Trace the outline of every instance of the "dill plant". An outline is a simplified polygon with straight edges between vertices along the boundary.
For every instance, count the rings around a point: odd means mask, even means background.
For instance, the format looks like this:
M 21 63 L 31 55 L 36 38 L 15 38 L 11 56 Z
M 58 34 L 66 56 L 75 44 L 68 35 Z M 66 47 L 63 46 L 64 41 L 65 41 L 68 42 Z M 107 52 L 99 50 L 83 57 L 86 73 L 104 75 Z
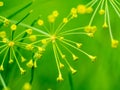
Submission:
M 97 29 L 97 25 L 92 25 L 94 19 L 97 12 L 101 15 L 104 15 L 104 19 L 103 26 L 101 26 L 105 29 L 108 28 L 111 40 L 111 45 L 113 48 L 117 48 L 119 41 L 113 38 L 111 25 L 109 9 L 109 5 L 111 5 L 115 11 L 115 12 L 120 18 L 120 13 L 119 8 L 120 4 L 119 1 L 115 0 L 90 0 L 92 1 L 85 5 L 80 4 L 76 7 L 71 9 L 69 14 L 61 20 L 61 23 L 55 28 L 54 26 L 57 18 L 59 18 L 59 13 L 56 9 L 47 17 L 49 25 L 51 26 L 47 27 L 49 26 L 45 24 L 46 21 L 42 18 L 38 16 L 30 25 L 21 22 L 24 20 L 31 14 L 32 14 L 32 10 L 29 12 L 22 18 L 18 21 L 13 20 L 12 17 L 13 17 L 24 10 L 26 8 L 30 6 L 33 2 L 33 1 L 29 3 L 22 8 L 11 15 L 7 17 L 1 16 L 0 17 L 0 25 L 1 29 L 4 27 L 4 30 L 0 30 L 0 55 L 3 56 L 0 67 L 0 70 L 3 71 L 5 70 L 4 65 L 6 61 L 10 64 L 14 62 L 16 62 L 21 74 L 23 74 L 27 71 L 21 66 L 23 62 L 27 64 L 25 65 L 31 69 L 31 77 L 30 82 L 26 83 L 23 87 L 24 90 L 31 90 L 32 86 L 31 86 L 34 75 L 34 68 L 37 68 L 37 61 L 41 59 L 42 55 L 44 57 L 43 53 L 47 51 L 47 46 L 50 45 L 53 47 L 49 49 L 54 53 L 54 60 L 55 60 L 58 73 L 58 77 L 56 77 L 56 81 L 60 82 L 64 80 L 61 70 L 63 68 L 67 65 L 66 67 L 68 67 L 72 74 L 74 74 L 78 71 L 72 67 L 68 60 L 69 58 L 70 57 L 75 61 L 79 59 L 79 56 L 74 53 L 74 50 L 84 54 L 93 62 L 95 62 L 96 56 L 93 56 L 90 54 L 81 49 L 83 43 L 74 41 L 74 39 L 66 38 L 68 37 L 85 35 L 89 37 L 94 37 L 94 33 L 95 33 Z M 76 18 L 78 18 L 79 14 L 87 14 L 85 13 L 91 14 L 92 12 L 92 16 L 90 21 L 88 25 L 86 26 L 71 29 L 65 30 L 64 27 L 71 21 Z M 30 60 L 24 57 L 23 53 L 19 51 L 22 49 L 26 50 L 24 51 L 29 51 L 31 54 L 31 58 Z M 0 75 L 0 79 L 2 83 L 5 90 L 9 90 L 5 83 L 1 74 Z M 96 3 L 98 5 L 94 11 L 93 7 Z M 0 1 L 0 7 L 4 5 L 4 3 Z M 66 52 L 70 54 L 68 58 L 64 52 Z M 40 28 L 36 27 L 35 26 L 36 23 L 39 27 Z M 25 28 L 22 30 L 19 27 Z M 5 31 L 8 30 L 10 31 Z

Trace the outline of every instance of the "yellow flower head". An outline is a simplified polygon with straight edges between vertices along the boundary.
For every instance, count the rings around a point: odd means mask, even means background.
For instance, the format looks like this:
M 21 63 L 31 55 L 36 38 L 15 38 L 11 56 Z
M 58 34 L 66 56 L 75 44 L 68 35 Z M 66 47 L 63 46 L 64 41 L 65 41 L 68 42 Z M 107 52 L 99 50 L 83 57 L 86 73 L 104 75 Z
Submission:
M 57 81 L 60 82 L 64 80 L 61 74 L 59 74 L 58 78 L 57 76 Z
M 82 43 L 76 43 L 76 45 L 79 49 L 80 47 L 81 49 Z
M 31 35 L 32 33 L 32 29 L 27 29 L 26 32 L 27 34 Z
M 60 68 L 64 68 L 64 64 L 60 63 Z
M 44 21 L 40 19 L 39 19 L 37 23 L 39 23 L 37 24 L 41 26 L 44 25 Z
M 85 14 L 86 12 L 86 6 L 84 5 L 78 5 L 77 8 L 78 13 L 81 14 Z
M 0 66 L 0 71 L 3 71 L 4 69 L 3 65 Z
M 7 43 L 8 41 L 8 39 L 7 38 L 3 38 L 2 41 L 3 43 Z
M 30 41 L 34 42 L 34 40 L 35 42 L 37 38 L 36 35 L 30 35 L 29 37 Z
M 56 35 L 52 35 L 51 37 L 51 41 L 54 43 L 56 39 Z
M 26 67 L 32 68 L 34 64 L 33 65 L 33 60 L 31 59 L 26 65 L 28 66 Z
M 94 33 L 88 33 L 86 34 L 90 37 L 94 37 Z
M 26 44 L 26 49 L 29 50 L 33 50 L 33 48 L 34 48 L 32 44 L 28 44 L 27 46 Z
M 4 26 L 8 26 L 10 22 L 8 19 L 5 19 L 4 22 Z
M 15 31 L 17 29 L 17 25 L 16 24 L 12 24 L 10 28 L 11 28 L 12 31 Z
M 8 44 L 9 47 L 13 47 L 15 44 L 16 43 L 12 41 L 11 40 Z
M 20 71 L 22 75 L 23 74 L 26 72 L 24 69 L 20 67 Z
M 10 59 L 9 62 L 9 64 L 13 63 L 13 59 Z
M 102 15 L 106 14 L 105 13 L 105 10 L 101 9 L 100 11 L 99 9 L 99 14 Z
M 73 56 L 72 54 L 73 60 L 77 60 L 79 58 L 77 56 L 73 54 Z
M 77 9 L 76 8 L 72 8 L 71 11 L 72 16 L 73 14 L 77 14 Z
M 21 58 L 21 62 L 25 62 L 26 60 L 22 55 Z
M 38 52 L 42 52 L 46 50 L 45 49 L 41 47 L 38 47 Z
M 90 33 L 95 33 L 97 29 L 97 27 L 95 26 L 89 26 L 85 27 L 85 32 Z
M 108 28 L 108 25 L 105 21 L 102 27 L 105 29 Z
M 36 52 L 34 56 L 36 59 L 40 59 L 42 55 L 43 54 L 37 53 Z
M 89 55 L 89 59 L 90 58 L 92 62 L 95 62 L 96 58 L 96 56 L 93 56 Z
M 63 60 L 64 59 L 67 57 L 64 55 L 61 56 Z
M 1 31 L 0 33 L 0 37 L 3 38 L 7 37 L 6 36 L 6 32 L 5 31 Z
M 41 40 L 41 43 L 45 45 L 47 44 L 47 40 L 46 39 L 42 39 L 44 40 Z
M 58 17 L 59 13 L 56 9 L 55 12 L 54 10 L 52 14 L 54 17 Z
M 32 88 L 30 83 L 25 83 L 23 87 L 23 90 L 31 90 Z
M 111 44 L 112 48 L 117 48 L 119 43 L 119 42 L 120 41 L 116 40 L 113 39 Z
M 51 23 L 55 22 L 55 17 L 53 15 L 49 15 L 48 17 L 48 21 Z
M 70 67 L 70 69 L 73 75 L 74 74 L 77 72 L 74 68 Z
M 63 18 L 63 23 L 67 24 L 66 23 L 68 22 L 68 18 Z
M 0 7 L 4 5 L 4 4 L 1 0 L 0 3 Z

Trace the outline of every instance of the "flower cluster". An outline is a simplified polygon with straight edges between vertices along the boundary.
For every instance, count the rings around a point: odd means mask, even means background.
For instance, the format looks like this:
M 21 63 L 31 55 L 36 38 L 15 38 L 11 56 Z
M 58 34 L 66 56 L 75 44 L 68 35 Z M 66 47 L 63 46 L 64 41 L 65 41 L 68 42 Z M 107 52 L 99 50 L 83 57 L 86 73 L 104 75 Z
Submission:
M 20 62 L 21 59 L 21 62 L 27 61 L 19 50 L 21 48 L 22 48 L 29 51 L 34 52 L 34 56 L 35 60 L 31 59 L 26 65 L 31 68 L 34 66 L 35 67 L 37 67 L 36 62 L 36 60 L 41 58 L 42 54 L 46 49 L 47 45 L 50 43 L 52 43 L 52 50 L 54 54 L 56 63 L 58 70 L 58 75 L 57 79 L 58 81 L 62 81 L 63 79 L 62 74 L 60 69 L 64 67 L 64 64 L 61 62 L 66 62 L 66 63 L 73 74 L 76 73 L 76 70 L 71 66 L 67 60 L 67 56 L 61 48 L 64 48 L 69 53 L 70 53 L 73 60 L 77 60 L 78 58 L 78 56 L 74 54 L 72 50 L 68 48 L 70 47 L 76 50 L 85 54 L 86 55 L 94 62 L 96 56 L 94 56 L 90 55 L 81 49 L 82 43 L 78 42 L 65 38 L 65 36 L 78 35 L 84 34 L 85 35 L 92 37 L 96 30 L 96 28 L 95 26 L 89 27 L 83 27 L 75 28 L 70 30 L 66 30 L 64 31 L 63 29 L 67 23 L 78 16 L 79 9 L 73 8 L 72 7 L 70 14 L 62 20 L 61 24 L 55 29 L 53 25 L 54 24 L 57 17 L 58 17 L 59 13 L 57 10 L 53 11 L 52 14 L 48 15 L 48 22 L 49 22 L 51 27 L 50 28 L 46 27 L 43 20 L 39 18 L 37 21 L 37 23 L 39 26 L 44 28 L 46 30 L 41 30 L 31 26 L 21 23 L 26 17 L 27 19 L 28 14 L 22 19 L 18 22 L 15 23 L 15 21 L 7 19 L 7 18 L 0 16 L 2 21 L 3 25 L 6 26 L 10 27 L 9 30 L 10 35 L 7 35 L 7 31 L 6 30 L 0 31 L 0 35 L 1 41 L 0 40 L 1 45 L 0 47 L 1 51 L 0 54 L 4 53 L 3 59 L 0 66 L 0 70 L 4 71 L 4 63 L 7 56 L 8 54 L 9 56 L 9 62 L 10 64 L 14 62 L 14 60 L 15 60 L 21 72 L 22 75 L 25 71 L 21 66 L 19 62 Z M 16 35 L 15 34 L 18 30 L 19 29 L 18 26 L 22 26 L 26 28 L 28 28 L 27 29 Z M 38 32 L 41 34 L 37 35 L 32 34 L 33 30 Z M 37 43 L 41 43 L 41 46 L 38 46 Z M 37 40 L 37 37 L 42 37 L 38 39 L 40 40 Z M 83 31 L 80 30 L 85 30 L 85 32 Z M 29 15 L 31 12 L 30 10 Z M 28 42 L 31 41 L 30 43 Z M 19 58 L 18 56 L 19 54 Z M 25 41 L 27 42 L 24 42 Z
M 21 20 L 17 21 L 12 20 L 10 17 L 12 17 L 18 13 L 19 12 L 15 13 L 7 18 L 0 16 L 0 57 L 2 58 L 0 62 L 0 71 L 4 71 L 5 68 L 4 65 L 7 61 L 10 65 L 11 64 L 15 61 L 22 75 L 23 74 L 27 71 L 22 67 L 22 62 L 26 62 L 26 66 L 27 66 L 32 69 L 37 67 L 37 60 L 38 60 L 42 57 L 44 52 L 47 51 L 47 47 L 48 45 L 52 45 L 51 51 L 53 52 L 55 60 L 58 73 L 57 81 L 63 81 L 64 79 L 62 75 L 61 69 L 66 65 L 70 70 L 72 74 L 74 74 L 78 71 L 72 67 L 68 60 L 72 58 L 75 61 L 79 59 L 79 55 L 76 55 L 79 53 L 74 52 L 75 50 L 86 55 L 93 62 L 95 61 L 96 57 L 89 54 L 83 50 L 81 48 L 83 44 L 82 43 L 70 38 L 70 37 L 75 36 L 73 37 L 78 36 L 85 35 L 89 37 L 94 37 L 94 33 L 96 32 L 97 28 L 95 25 L 92 25 L 93 20 L 101 4 L 101 8 L 99 12 L 101 16 L 102 15 L 105 15 L 105 21 L 103 27 L 105 28 L 109 28 L 109 30 L 112 42 L 112 47 L 116 48 L 118 44 L 118 41 L 113 38 L 111 30 L 109 13 L 108 6 L 108 2 L 110 2 L 112 6 L 114 6 L 115 11 L 118 12 L 117 14 L 119 15 L 118 6 L 116 5 L 120 3 L 119 2 L 115 0 L 116 1 L 111 0 L 111 1 L 104 0 L 100 0 L 99 4 L 95 11 L 93 10 L 92 6 L 98 2 L 98 0 L 92 0 L 91 2 L 86 5 L 78 5 L 77 8 L 72 8 L 67 16 L 63 18 L 57 28 L 54 26 L 57 18 L 58 18 L 59 14 L 58 10 L 54 10 L 47 18 L 50 26 L 46 25 L 45 24 L 45 20 L 40 17 L 39 17 L 33 21 L 31 25 L 28 25 L 21 22 L 24 20 L 34 11 L 30 10 Z M 88 26 L 65 30 L 64 27 L 71 21 L 75 18 L 78 18 L 78 15 L 81 14 L 91 13 L 94 11 L 93 15 Z M 22 50 L 26 51 L 31 53 L 31 59 L 26 58 Z M 29 89 L 29 90 L 32 88 L 31 87 L 30 83 L 26 83 L 24 87 L 23 86 L 24 90 Z M 3 6 L 3 2 L 0 2 L 0 6 Z M 33 25 L 37 24 L 38 26 L 37 28 Z M 30 2 L 27 6 L 31 5 L 31 3 Z M 69 54 L 71 56 L 66 56 Z M 36 32 L 38 33 L 36 35 L 35 31 Z M 22 11 L 22 9 L 18 11 Z M 21 29 L 22 26 L 22 31 Z
M 3 59 L 0 66 L 0 70 L 3 71 L 4 69 L 4 63 L 8 55 L 9 61 L 8 61 L 11 65 L 14 61 L 15 60 L 18 66 L 20 71 L 21 71 L 21 73 L 22 75 L 25 71 L 21 66 L 19 62 L 20 62 L 21 59 L 21 62 L 27 61 L 26 60 L 22 54 L 21 53 L 19 49 L 22 48 L 28 50 L 32 50 L 32 45 L 28 43 L 26 43 L 22 42 L 26 39 L 30 40 L 32 42 L 34 41 L 32 40 L 31 39 L 31 35 L 33 38 L 32 31 L 31 29 L 28 29 L 16 35 L 16 33 L 18 30 L 18 26 L 20 22 L 15 24 L 11 24 L 9 20 L 4 17 L 1 16 L 0 19 L 1 17 L 2 23 L 3 25 L 8 27 L 9 29 L 8 33 L 6 30 L 1 30 L 0 33 L 0 42 L 1 46 L 0 47 L 1 51 L 0 52 L 0 56 L 3 52 L 4 54 Z M 19 58 L 20 56 L 20 60 L 17 59 Z M 31 13 L 30 11 L 29 13 Z M 19 57 L 17 56 L 19 55 Z M 35 39 L 34 40 L 35 42 Z
M 54 11 L 49 15 L 48 16 L 48 21 L 50 24 L 50 28 L 48 27 L 44 24 L 44 20 L 40 18 L 41 19 L 38 19 L 37 23 L 40 27 L 45 29 L 46 33 L 48 33 L 48 37 L 44 38 L 41 43 L 42 43 L 45 50 L 46 50 L 46 48 L 48 44 L 51 45 L 48 43 L 51 43 L 53 48 L 51 50 L 53 51 L 57 67 L 58 71 L 58 74 L 57 81 L 62 81 L 63 79 L 61 71 L 61 68 L 65 67 L 63 66 L 65 65 L 61 62 L 66 62 L 67 65 L 72 73 L 73 74 L 77 72 L 78 71 L 74 69 L 70 64 L 67 59 L 69 57 L 65 55 L 67 54 L 65 53 L 64 52 L 65 49 L 69 54 L 70 52 L 70 54 L 74 61 L 76 61 L 79 57 L 76 55 L 75 54 L 70 48 L 72 48 L 78 51 L 78 52 L 82 52 L 83 53 L 87 56 L 93 61 L 91 62 L 94 62 L 96 58 L 96 56 L 93 56 L 87 53 L 81 49 L 82 44 L 81 42 L 77 42 L 73 40 L 67 38 L 66 36 L 70 37 L 70 36 L 74 35 L 72 36 L 78 35 L 80 36 L 82 34 L 92 37 L 93 37 L 96 30 L 96 27 L 95 26 L 89 27 L 81 27 L 68 30 L 65 30 L 63 29 L 69 22 L 70 21 L 75 18 L 77 18 L 78 14 L 78 12 L 79 10 L 75 8 L 72 8 L 68 16 L 63 18 L 63 19 L 56 29 L 54 26 L 55 20 L 56 20 L 59 14 L 60 13 L 56 10 Z M 81 31 L 82 30 L 84 31 Z
M 93 19 L 94 21 L 96 14 L 97 16 L 97 12 L 98 12 L 100 16 L 104 16 L 104 21 L 102 27 L 104 29 L 108 29 L 109 31 L 110 36 L 111 40 L 111 47 L 113 48 L 117 48 L 119 41 L 115 39 L 114 38 L 112 32 L 111 21 L 110 16 L 111 16 L 110 12 L 111 8 L 110 10 L 111 6 L 115 12 L 115 14 L 117 14 L 120 19 L 120 7 L 119 9 L 120 5 L 120 2 L 117 0 L 91 0 L 88 4 L 84 5 L 78 5 L 78 7 L 77 7 L 79 11 L 80 14 L 87 14 L 92 13 L 92 16 L 88 25 L 88 27 L 92 27 Z M 94 11 L 94 7 L 95 5 L 95 9 Z

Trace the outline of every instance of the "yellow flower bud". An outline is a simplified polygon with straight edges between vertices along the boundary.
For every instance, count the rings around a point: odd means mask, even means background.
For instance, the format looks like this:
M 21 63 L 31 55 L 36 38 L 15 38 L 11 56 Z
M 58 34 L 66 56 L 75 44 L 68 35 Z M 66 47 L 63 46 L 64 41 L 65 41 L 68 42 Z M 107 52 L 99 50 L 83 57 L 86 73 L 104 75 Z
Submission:
M 86 6 L 84 5 L 78 5 L 77 8 L 78 13 L 81 14 L 85 14 L 86 12 Z
M 64 68 L 64 64 L 60 63 L 60 68 Z
M 26 65 L 28 66 L 26 67 L 32 68 L 34 64 L 33 65 L 33 60 L 31 59 Z
M 55 12 L 54 10 L 52 14 L 54 17 L 58 17 L 59 14 L 57 10 Z
M 116 40 L 113 39 L 111 44 L 112 48 L 117 48 L 119 43 L 119 42 L 120 41 Z
M 3 71 L 4 69 L 3 65 L 0 66 L 0 71 Z
M 0 37 L 3 38 L 7 37 L 6 36 L 6 32 L 5 31 L 1 31 L 0 33 Z
M 77 14 L 77 9 L 76 8 L 72 8 L 71 11 L 72 16 L 73 14 Z
M 68 22 L 68 18 L 63 18 L 63 23 L 67 24 L 66 23 Z
M 8 26 L 10 22 L 8 19 L 5 19 L 4 22 L 4 26 Z
M 25 83 L 23 87 L 23 90 L 31 90 L 32 88 L 30 83 Z
M 73 60 L 77 60 L 79 58 L 77 56 L 73 54 L 73 56 L 72 54 Z
M 105 10 L 101 9 L 100 11 L 99 9 L 99 14 L 102 15 L 106 14 L 105 13 Z
M 4 4 L 1 0 L 0 2 L 0 6 L 1 8 Z
M 40 59 L 42 55 L 43 54 L 37 53 L 36 52 L 34 56 L 36 59 Z
M 73 75 L 74 74 L 77 72 L 77 71 L 71 67 L 70 68 L 70 69 Z
M 30 35 L 29 37 L 30 41 L 34 42 L 34 40 L 35 42 L 37 38 L 36 35 Z
M 44 23 L 44 21 L 40 19 L 39 19 L 37 23 L 38 23 L 38 25 L 42 26 Z
M 10 27 L 12 31 L 15 31 L 17 29 L 17 25 L 16 24 L 12 24 L 14 25 L 10 25 L 12 26 Z
M 27 29 L 26 32 L 27 34 L 31 35 L 32 33 L 32 29 Z
M 26 60 L 22 55 L 21 58 L 21 62 L 25 62 Z
M 3 43 L 7 43 L 8 41 L 8 39 L 7 38 L 3 38 L 2 41 Z
M 42 39 L 44 40 L 41 40 L 41 43 L 45 45 L 47 44 L 47 40 L 46 39 Z
M 42 52 L 46 50 L 45 49 L 41 47 L 38 47 L 38 52 Z
M 26 44 L 26 49 L 29 50 L 33 50 L 34 46 L 33 48 L 32 44 L 28 44 L 27 46 Z
M 95 62 L 96 58 L 96 56 L 93 56 L 89 55 L 89 59 L 90 58 L 92 62 Z
M 55 17 L 53 15 L 49 15 L 48 17 L 48 21 L 51 23 L 53 23 L 55 21 Z
M 106 22 L 105 21 L 102 27 L 105 29 L 109 27 L 108 26 Z
M 80 47 L 81 49 L 82 43 L 76 43 L 76 45 L 79 49 Z
M 9 64 L 13 63 L 13 59 L 10 59 L 9 62 Z
M 61 74 L 59 74 L 58 78 L 57 76 L 57 81 L 60 82 L 64 80 Z
M 24 69 L 20 67 L 20 71 L 22 75 L 23 74 L 26 72 Z
M 64 55 L 61 56 L 63 60 L 64 59 L 67 57 Z
M 11 40 L 8 44 L 9 47 L 13 47 L 15 44 L 16 43 L 12 41 Z

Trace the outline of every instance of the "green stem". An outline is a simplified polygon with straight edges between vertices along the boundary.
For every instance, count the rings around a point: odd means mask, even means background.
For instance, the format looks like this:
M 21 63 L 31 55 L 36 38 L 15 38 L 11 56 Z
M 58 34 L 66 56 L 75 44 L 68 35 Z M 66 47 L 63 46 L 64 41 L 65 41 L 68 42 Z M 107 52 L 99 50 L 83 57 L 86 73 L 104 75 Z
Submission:
M 26 5 L 12 14 L 6 18 L 10 19 L 20 12 L 27 8 L 28 7 L 34 2 L 32 1 Z
M 0 79 L 2 84 L 4 88 L 8 88 L 7 87 L 3 78 L 0 72 Z
M 73 80 L 71 72 L 68 72 L 68 76 L 70 87 L 71 89 L 69 90 L 74 90 Z
M 34 75 L 34 65 L 33 65 L 31 69 L 31 78 L 29 82 L 31 83 L 29 84 L 32 84 Z M 34 59 L 33 57 L 32 61 L 33 59 L 33 64 L 35 60 Z M 31 56 L 34 57 L 34 56 L 34 54 Z

